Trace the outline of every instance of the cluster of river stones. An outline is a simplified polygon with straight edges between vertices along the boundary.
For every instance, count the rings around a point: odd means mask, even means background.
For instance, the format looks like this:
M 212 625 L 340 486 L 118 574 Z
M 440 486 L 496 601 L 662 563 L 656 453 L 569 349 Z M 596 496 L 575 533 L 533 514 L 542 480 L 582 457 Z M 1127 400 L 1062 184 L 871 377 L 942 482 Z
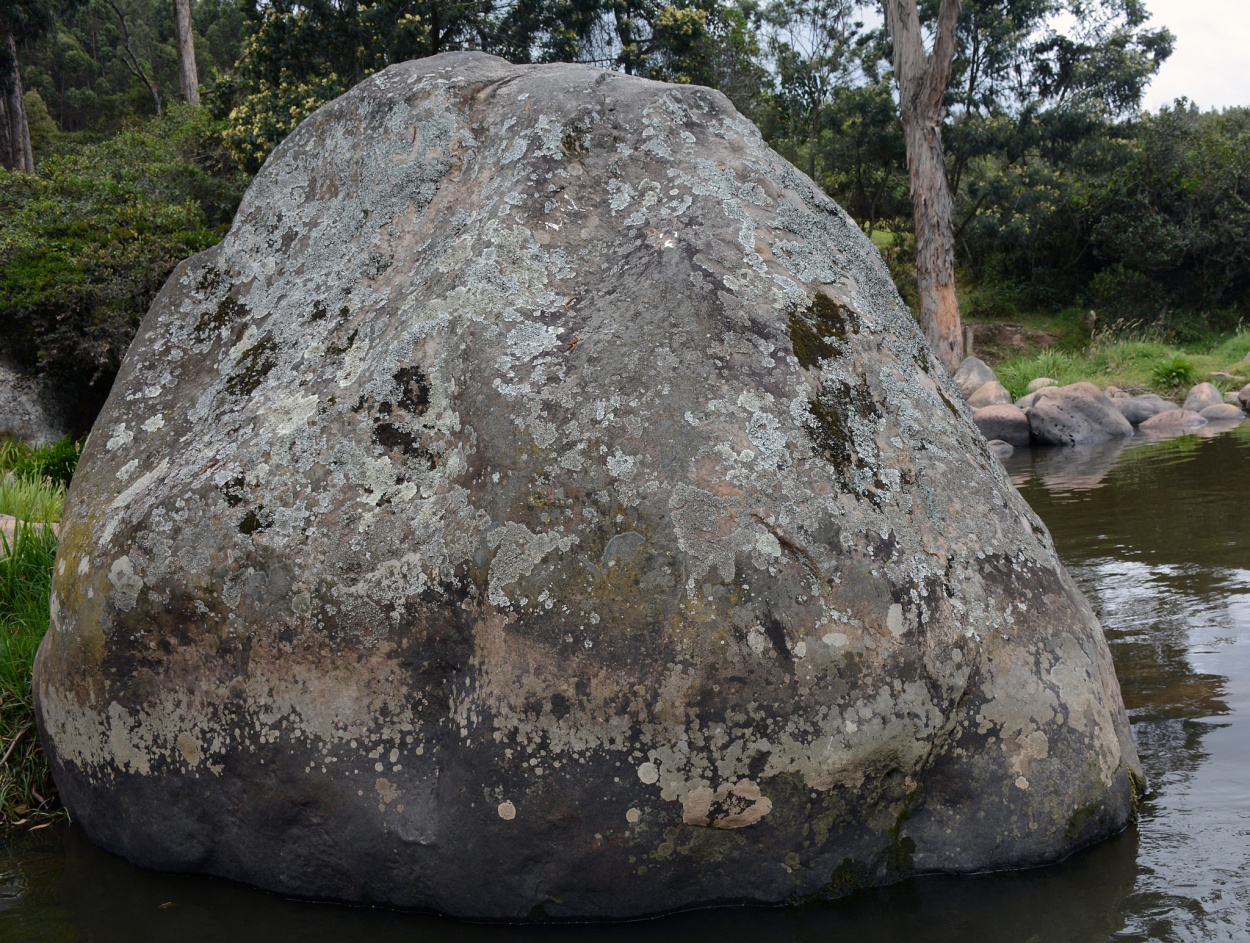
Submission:
M 1014 400 L 1009 390 L 999 381 L 991 368 L 975 356 L 964 359 L 952 379 L 973 412 L 973 420 L 999 458 L 1011 455 L 1015 448 L 1043 445 L 1068 446 L 1087 445 L 1133 435 L 1135 428 L 1152 435 L 1169 435 L 1193 431 L 1209 425 L 1232 427 L 1245 420 L 1250 409 L 1250 383 L 1236 393 L 1223 393 L 1210 381 L 1193 385 L 1182 404 L 1151 393 L 1137 394 L 1110 385 L 1103 390 L 1089 381 L 1062 386 L 1047 376 L 1032 380 L 1025 396 Z

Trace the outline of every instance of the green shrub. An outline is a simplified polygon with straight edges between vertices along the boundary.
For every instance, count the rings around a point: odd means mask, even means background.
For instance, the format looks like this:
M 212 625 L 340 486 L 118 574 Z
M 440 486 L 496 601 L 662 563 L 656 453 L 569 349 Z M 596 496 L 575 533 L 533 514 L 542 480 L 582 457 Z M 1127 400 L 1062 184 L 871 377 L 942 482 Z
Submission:
M 37 176 L 0 170 L 0 348 L 28 369 L 54 374 L 65 386 L 70 399 L 87 403 L 84 416 L 72 417 L 76 426 L 86 427 L 93 419 L 137 327 L 158 290 L 179 261 L 218 242 L 230 221 L 246 180 L 220 145 L 220 127 L 201 111 L 176 107 L 160 118 L 137 125 L 103 142 L 81 145 L 41 161 Z
M 0 513 L 19 518 L 11 540 L 0 533 L 0 827 L 57 814 L 52 780 L 35 729 L 31 688 L 31 673 L 36 650 L 48 628 L 50 591 L 57 540 L 51 523 L 59 521 L 67 485 L 78 459 L 78 446 L 66 440 L 49 447 L 32 449 L 12 440 L 0 444 Z
M 1191 386 L 1196 382 L 1197 374 L 1194 362 L 1183 354 L 1176 354 L 1158 363 L 1152 368 L 1151 375 L 1154 382 L 1159 386 L 1169 389 L 1173 389 Z
M 78 462 L 81 446 L 68 436 L 50 447 L 31 448 L 16 440 L 10 440 L 0 443 L 0 471 L 11 471 L 15 478 L 36 482 L 47 480 L 64 487 L 68 486 Z
M 51 527 L 20 522 L 11 541 L 0 535 L 0 759 L 0 825 L 9 826 L 34 817 L 54 813 L 54 788 L 35 728 L 31 689 L 31 673 L 36 650 L 48 627 L 50 590 L 57 539 Z
M 1060 385 L 1066 385 L 1080 378 L 1080 369 L 1072 355 L 1055 349 L 1046 349 L 1031 357 L 1006 361 L 996 371 L 1000 381 L 1011 393 L 1014 398 L 1018 398 L 1026 394 L 1028 385 L 1035 379 L 1045 377 L 1053 379 Z

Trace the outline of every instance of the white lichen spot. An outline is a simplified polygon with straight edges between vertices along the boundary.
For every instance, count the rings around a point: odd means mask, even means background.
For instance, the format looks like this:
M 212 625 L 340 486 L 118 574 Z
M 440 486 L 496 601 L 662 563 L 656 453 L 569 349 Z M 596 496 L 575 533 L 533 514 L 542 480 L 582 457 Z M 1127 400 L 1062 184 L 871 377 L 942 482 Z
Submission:
M 768 647 L 768 640 L 766 635 L 762 629 L 757 625 L 751 627 L 748 633 L 747 640 L 748 647 L 757 655 L 762 655 Z
M 765 532 L 756 539 L 755 545 L 757 550 L 762 554 L 767 557 L 775 559 L 779 559 L 782 554 L 781 546 L 776 536 L 769 532 Z
M 375 782 L 375 789 L 384 804 L 389 804 L 400 796 L 401 792 L 399 788 L 384 778 L 378 778 Z
M 509 799 L 499 803 L 497 807 L 497 812 L 500 818 L 506 821 L 510 821 L 516 818 L 517 811 L 515 806 Z
M 118 481 L 123 481 L 129 478 L 138 467 L 138 460 L 131 460 L 116 472 L 115 477 Z
M 838 648 L 846 646 L 849 640 L 845 634 L 840 632 L 830 632 L 823 636 L 822 640 L 827 646 Z
M 895 603 L 889 607 L 887 615 L 887 627 L 893 637 L 898 639 L 905 631 L 905 627 L 903 617 L 903 612 L 901 604 Z
M 178 737 L 176 741 L 177 748 L 187 763 L 193 767 L 198 765 L 203 758 L 197 741 L 193 734 L 188 731 L 183 731 Z
M 566 551 L 578 539 L 572 536 L 547 532 L 535 534 L 523 525 L 510 522 L 492 531 L 487 536 L 488 547 L 497 551 L 491 563 L 488 576 L 488 597 L 491 604 L 498 606 L 508 606 L 510 602 L 504 590 L 506 586 L 531 573 L 547 554 L 556 549 Z
M 1015 781 L 1016 787 L 1022 790 L 1027 790 L 1029 787 L 1029 781 L 1023 776 L 1019 776 Z
M 133 439 L 134 433 L 126 428 L 126 423 L 123 422 L 113 428 L 109 439 L 106 444 L 106 449 L 110 452 L 114 451 L 118 448 L 128 445 Z
M 640 810 L 636 808 L 630 808 L 626 813 L 626 819 L 628 823 L 635 824 L 640 820 L 641 816 Z
M 123 556 L 115 560 L 110 570 L 108 579 L 114 588 L 114 605 L 118 610 L 127 611 L 131 609 L 137 600 L 138 594 L 144 585 L 142 578 L 135 572 L 132 562 L 128 556 Z
M 85 555 L 80 558 L 77 570 L 79 576 L 86 575 L 89 570 L 90 566 L 89 558 Z
M 162 414 L 158 413 L 143 422 L 141 428 L 147 432 L 152 433 L 163 427 L 165 423 Z
M 659 781 L 659 771 L 656 765 L 648 760 L 637 767 L 637 774 L 640 781 L 646 785 L 652 785 Z
M 623 454 L 618 448 L 613 455 L 607 457 L 606 462 L 609 472 L 615 477 L 626 480 L 631 479 L 635 471 L 636 463 L 635 457 Z

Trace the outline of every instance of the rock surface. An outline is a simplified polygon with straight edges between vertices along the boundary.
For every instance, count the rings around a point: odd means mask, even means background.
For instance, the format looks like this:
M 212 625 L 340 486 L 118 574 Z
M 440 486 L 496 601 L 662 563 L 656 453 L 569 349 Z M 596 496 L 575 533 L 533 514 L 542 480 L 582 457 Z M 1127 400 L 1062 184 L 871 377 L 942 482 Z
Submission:
M 1114 401 L 1092 383 L 1082 382 L 1063 387 L 1045 388 L 1032 395 L 1037 396 L 1029 408 L 1029 421 L 1034 437 L 1039 444 L 1068 446 L 1092 444 L 1114 438 L 1132 436 L 1133 428 Z
M 962 361 L 952 378 L 958 390 L 965 399 L 969 398 L 984 384 L 997 379 L 992 369 L 979 358 L 969 356 Z
M 1016 447 L 1027 447 L 1031 444 L 1032 436 L 1028 416 L 1019 408 L 1010 404 L 997 404 L 974 410 L 973 421 L 987 440 L 1002 440 Z
M 1206 382 L 1194 385 L 1182 405 L 1183 410 L 1199 412 L 1209 406 L 1218 405 L 1224 403 L 1223 394 L 1213 383 Z
M 1160 413 L 1140 423 L 1140 429 L 1145 432 L 1156 433 L 1198 428 L 1207 425 L 1208 420 L 1195 411 L 1184 409 L 1171 409 Z
M 1042 389 L 1057 386 L 1059 385 L 1057 381 L 1052 378 L 1046 377 L 1038 377 L 1031 381 L 1028 385 L 1026 390 L 1026 394 L 1034 393 Z
M 1147 419 L 1167 410 L 1177 408 L 1177 404 L 1164 399 L 1156 394 L 1145 394 L 1127 399 L 1117 400 L 1116 404 L 1126 419 L 1133 425 L 1138 425 Z
M 703 904 L 806 898 L 931 870 L 974 871 L 1052 861 L 1125 825 L 1138 763 L 1100 624 L 1057 560 L 1049 535 L 1006 479 L 855 223 L 762 141 L 721 94 L 569 65 L 518 67 L 475 53 L 392 66 L 313 115 L 275 151 L 249 190 L 226 241 L 178 267 L 146 318 L 81 459 L 63 521 L 49 629 L 36 661 L 37 718 L 61 794 L 77 823 L 99 844 L 149 868 L 212 873 L 292 894 L 510 919 L 639 916 Z
M 1250 414 L 1250 384 L 1246 384 L 1237 394 L 1237 398 L 1243 411 Z
M 996 380 L 991 380 L 979 387 L 967 400 L 969 407 L 974 410 L 993 405 L 1012 404 L 1012 398 L 1010 392 L 1000 383 Z
M 1240 422 L 1246 418 L 1246 414 L 1237 406 L 1225 403 L 1220 403 L 1202 409 L 1198 415 L 1210 422 Z
M 0 359 L 0 436 L 10 436 L 33 446 L 51 445 L 68 434 L 68 425 L 49 385 L 44 381 L 26 376 L 11 363 Z

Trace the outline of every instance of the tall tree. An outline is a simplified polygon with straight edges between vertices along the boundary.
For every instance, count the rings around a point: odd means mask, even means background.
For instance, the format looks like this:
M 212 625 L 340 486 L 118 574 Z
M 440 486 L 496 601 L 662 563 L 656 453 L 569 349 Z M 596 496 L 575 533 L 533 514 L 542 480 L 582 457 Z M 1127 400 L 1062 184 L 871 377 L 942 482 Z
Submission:
M 953 201 L 944 163 L 941 129 L 944 116 L 944 99 L 954 57 L 960 0 L 941 0 L 931 54 L 925 50 L 917 0 L 884 0 L 885 19 L 893 47 L 893 65 L 899 92 L 899 111 L 904 132 L 913 208 L 920 326 L 932 350 L 950 371 L 954 371 L 962 358 L 963 348 L 954 275 Z
M 19 73 L 15 39 L 11 31 L 2 31 L 0 35 L 0 114 L 0 167 L 30 173 L 34 172 L 33 154 L 24 106 L 24 97 Z
M 24 98 L 17 53 L 17 40 L 31 41 L 43 34 L 52 23 L 52 15 L 48 4 L 33 0 L 0 0 L 0 167 L 34 173 L 34 162 L 24 104 Z
M 200 103 L 199 84 L 192 31 L 192 22 L 190 0 L 173 0 L 174 21 L 180 95 L 191 105 L 198 107 Z

